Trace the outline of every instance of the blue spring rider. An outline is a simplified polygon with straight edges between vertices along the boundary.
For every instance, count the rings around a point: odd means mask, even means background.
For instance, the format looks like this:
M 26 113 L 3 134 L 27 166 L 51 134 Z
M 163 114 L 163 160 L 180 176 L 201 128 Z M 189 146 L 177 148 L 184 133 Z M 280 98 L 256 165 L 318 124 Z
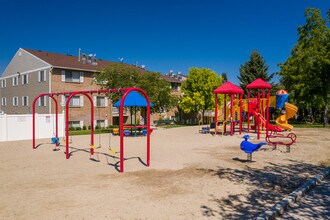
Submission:
M 261 142 L 257 144 L 254 144 L 248 141 L 248 139 L 251 137 L 248 135 L 244 135 L 243 137 L 245 140 L 241 142 L 240 147 L 240 149 L 247 153 L 247 161 L 252 161 L 252 154 L 253 152 L 258 150 L 261 146 L 268 144 L 265 142 Z

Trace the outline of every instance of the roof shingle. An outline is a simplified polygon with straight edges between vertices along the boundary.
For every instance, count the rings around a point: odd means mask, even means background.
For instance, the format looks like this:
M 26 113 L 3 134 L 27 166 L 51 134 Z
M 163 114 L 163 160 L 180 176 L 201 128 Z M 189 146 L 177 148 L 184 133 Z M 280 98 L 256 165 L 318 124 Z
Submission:
M 55 67 L 60 67 L 72 69 L 89 70 L 94 72 L 106 67 L 115 62 L 112 62 L 104 60 L 97 60 L 97 65 L 94 65 L 86 61 L 78 60 L 78 56 L 67 55 L 63 54 L 59 54 L 51 52 L 47 52 L 39 50 L 34 50 L 22 48 L 26 51 Z

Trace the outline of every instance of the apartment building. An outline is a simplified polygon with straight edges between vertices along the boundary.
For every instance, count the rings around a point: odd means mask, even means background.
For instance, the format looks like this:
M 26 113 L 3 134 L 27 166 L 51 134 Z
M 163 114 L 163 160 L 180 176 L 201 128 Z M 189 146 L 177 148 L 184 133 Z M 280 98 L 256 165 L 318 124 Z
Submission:
M 78 52 L 78 56 L 48 52 L 39 50 L 35 50 L 20 48 L 16 53 L 0 77 L 0 113 L 13 114 L 28 114 L 32 113 L 32 104 L 35 97 L 42 93 L 68 92 L 82 90 L 97 90 L 101 88 L 95 81 L 93 75 L 114 62 L 98 59 L 94 56 Z M 118 108 L 112 106 L 112 100 L 101 94 L 92 94 L 93 102 L 95 106 L 94 112 L 95 116 L 94 124 L 103 127 L 119 122 L 119 113 Z M 69 125 L 75 127 L 90 126 L 90 104 L 88 99 L 84 95 L 71 98 L 70 106 Z M 161 76 L 169 82 L 173 94 L 181 97 L 181 85 L 187 77 L 180 73 L 171 73 L 173 72 Z M 152 115 L 152 122 L 160 119 L 171 119 L 181 123 L 186 123 L 184 114 L 177 107 L 170 111 Z M 36 112 L 42 114 L 55 112 L 54 102 L 46 96 L 38 99 L 36 106 Z M 59 105 L 59 112 L 65 111 L 65 104 L 67 96 L 61 95 L 55 96 Z M 138 72 L 144 72 L 145 70 L 134 65 Z M 129 112 L 124 112 L 125 117 L 129 121 Z
M 181 86 L 184 80 L 188 77 L 184 75 L 179 72 L 177 73 L 170 72 L 161 76 L 161 78 L 165 79 L 166 81 L 170 83 L 171 93 L 172 94 L 179 97 L 182 95 Z M 157 113 L 153 114 L 153 119 L 154 121 L 161 120 L 174 120 L 179 123 L 183 120 L 181 120 L 183 114 L 177 106 L 169 111 L 160 113 Z
M 82 53 L 76 56 L 20 48 L 16 53 L 1 76 L 0 83 L 1 111 L 8 114 L 29 114 L 32 110 L 32 104 L 35 97 L 42 93 L 61 92 L 67 92 L 81 90 L 97 90 L 101 87 L 94 82 L 94 74 L 114 62 L 97 59 L 93 56 Z M 77 127 L 90 126 L 90 101 L 84 96 L 74 96 L 70 103 L 70 126 Z M 95 119 L 94 124 L 104 127 L 112 124 L 113 118 L 119 116 L 118 110 L 112 107 L 111 100 L 101 94 L 92 94 L 95 107 Z M 39 99 L 36 106 L 36 113 L 55 113 L 54 102 L 46 96 Z M 62 112 L 65 108 L 65 103 L 67 96 L 60 95 L 55 97 L 60 105 L 59 112 Z

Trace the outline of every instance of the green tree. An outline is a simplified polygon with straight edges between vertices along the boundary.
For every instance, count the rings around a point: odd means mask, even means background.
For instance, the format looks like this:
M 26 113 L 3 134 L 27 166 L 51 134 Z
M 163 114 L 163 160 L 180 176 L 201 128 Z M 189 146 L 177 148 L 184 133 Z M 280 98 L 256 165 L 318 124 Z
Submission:
M 323 18 L 320 10 L 312 8 L 307 8 L 305 12 L 306 22 L 303 26 L 298 27 L 298 41 L 291 51 L 291 56 L 286 60 L 284 64 L 280 64 L 281 70 L 279 74 L 282 76 L 281 81 L 288 90 L 292 91 L 291 97 L 292 96 L 300 107 L 309 108 L 311 109 L 312 106 L 323 109 L 323 124 L 326 128 L 328 125 L 328 121 L 330 94 L 330 85 L 329 81 L 330 77 L 330 31 L 329 27 L 330 19 L 330 9 L 327 13 L 327 18 Z
M 160 113 L 164 111 L 168 111 L 174 107 L 178 106 L 178 99 L 176 96 L 172 95 L 171 96 L 171 92 L 170 83 L 166 81 L 167 80 L 161 78 L 161 74 L 156 72 L 146 72 L 141 75 L 141 76 L 137 84 L 139 88 L 140 88 L 146 91 L 149 96 L 150 100 L 154 105 L 155 112 L 156 111 Z
M 180 108 L 186 113 L 200 113 L 201 111 L 203 118 L 205 110 L 210 110 L 214 109 L 214 97 L 213 90 L 222 84 L 222 77 L 217 75 L 217 73 L 209 69 L 203 68 L 190 68 L 189 73 L 186 80 L 182 83 L 182 91 L 184 94 L 180 101 Z
M 269 68 L 266 64 L 266 62 L 262 56 L 260 55 L 258 51 L 253 51 L 250 56 L 250 60 L 243 65 L 241 65 L 239 70 L 240 72 L 240 76 L 238 76 L 238 78 L 240 82 L 240 86 L 244 91 L 245 96 L 247 95 L 247 91 L 246 86 L 251 83 L 258 78 L 260 78 L 267 82 L 273 86 L 272 92 L 276 91 L 277 89 L 277 85 L 269 81 L 274 77 L 275 73 L 273 73 L 269 75 L 268 72 L 268 68 Z
M 139 81 L 140 75 L 140 74 L 136 67 L 130 66 L 126 64 L 120 63 L 112 63 L 112 64 L 105 68 L 94 74 L 95 82 L 99 84 L 100 84 L 102 89 L 119 88 L 123 88 L 132 87 L 136 86 L 138 81 Z M 110 95 L 112 99 L 115 102 L 119 100 L 121 96 L 122 95 L 118 93 L 114 93 Z
M 146 91 L 150 100 L 154 104 L 153 111 L 161 112 L 168 110 L 178 103 L 175 97 L 171 95 L 170 84 L 165 80 L 160 77 L 160 73 L 152 72 L 139 69 L 133 66 L 128 65 L 123 63 L 114 63 L 105 68 L 98 73 L 94 73 L 95 81 L 101 85 L 103 89 L 118 88 L 137 87 Z M 122 94 L 117 93 L 113 93 L 111 96 L 112 100 L 115 102 L 119 100 Z

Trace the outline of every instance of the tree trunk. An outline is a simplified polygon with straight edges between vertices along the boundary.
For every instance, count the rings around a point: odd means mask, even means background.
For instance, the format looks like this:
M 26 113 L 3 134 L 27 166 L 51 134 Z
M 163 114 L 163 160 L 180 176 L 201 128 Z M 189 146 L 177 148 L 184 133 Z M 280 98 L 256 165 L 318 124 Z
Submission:
M 323 125 L 324 127 L 328 127 L 329 121 L 328 115 L 329 109 L 328 105 L 326 105 L 324 110 L 323 119 Z
M 206 111 L 202 110 L 202 118 L 204 124 L 204 116 L 205 112 Z
M 204 125 L 203 118 L 202 119 L 202 115 L 199 111 L 197 114 L 197 117 L 198 125 Z

